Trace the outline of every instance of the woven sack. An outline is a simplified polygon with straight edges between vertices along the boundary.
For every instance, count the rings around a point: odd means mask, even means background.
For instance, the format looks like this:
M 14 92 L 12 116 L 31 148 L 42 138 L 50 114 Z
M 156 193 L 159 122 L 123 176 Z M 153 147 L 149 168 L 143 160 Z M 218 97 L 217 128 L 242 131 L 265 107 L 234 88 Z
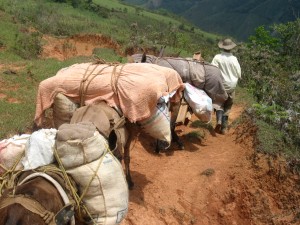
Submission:
M 212 99 L 207 95 L 205 91 L 197 88 L 188 83 L 185 83 L 184 96 L 189 105 L 192 109 L 193 112 L 197 117 L 200 120 L 207 123 L 211 121 L 212 115 L 212 108 L 213 110 L 212 103 Z
M 93 219 L 93 224 L 102 225 L 113 225 L 121 223 L 127 214 L 128 208 L 128 200 L 129 196 L 128 185 L 123 170 L 122 166 L 118 160 L 109 152 L 108 152 L 99 159 L 87 164 L 68 170 L 67 173 L 70 174 L 77 184 L 79 188 L 79 193 L 82 197 L 83 202 Z
M 150 117 L 143 120 L 138 121 L 138 126 L 139 124 L 142 130 L 142 131 L 154 138 L 162 141 L 166 141 L 169 145 L 171 142 L 171 131 L 170 120 L 170 116 L 168 108 L 166 104 L 158 104 Z
M 100 157 L 101 157 L 108 147 L 107 140 L 97 131 L 95 126 L 90 122 L 81 122 L 83 123 L 69 124 L 63 124 L 59 129 L 57 133 L 56 142 L 56 149 L 57 155 L 65 168 L 67 169 L 80 166 L 98 159 Z
M 53 108 L 53 118 L 54 126 L 57 130 L 59 127 L 59 126 L 65 123 L 70 123 L 70 121 L 74 112 L 78 107 L 78 104 L 77 104 L 72 101 L 67 97 L 64 95 L 60 93 L 58 93 L 54 99 Z

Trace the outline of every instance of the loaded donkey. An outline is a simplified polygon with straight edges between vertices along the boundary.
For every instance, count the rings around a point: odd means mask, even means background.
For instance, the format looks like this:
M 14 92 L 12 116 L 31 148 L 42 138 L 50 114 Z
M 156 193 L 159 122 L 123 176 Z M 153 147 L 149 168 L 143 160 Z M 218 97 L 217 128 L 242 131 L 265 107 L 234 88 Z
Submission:
M 133 185 L 130 173 L 130 151 L 132 140 L 136 138 L 136 134 L 142 130 L 154 138 L 171 144 L 171 139 L 170 119 L 168 109 L 168 105 L 173 105 L 180 101 L 184 86 L 182 80 L 177 72 L 172 69 L 150 64 L 142 64 L 130 63 L 124 64 L 95 62 L 97 63 L 87 63 L 75 64 L 69 67 L 61 69 L 56 75 L 41 82 L 38 89 L 35 119 L 36 128 L 42 128 L 45 124 L 45 111 L 50 108 L 53 108 L 54 127 L 58 129 L 62 123 L 76 123 L 82 121 L 90 121 L 94 123 L 102 135 L 109 139 L 110 147 L 114 151 L 117 157 L 124 160 L 126 177 L 130 189 Z M 67 99 L 72 102 L 73 106 L 67 106 L 68 110 L 67 115 L 63 118 L 58 119 L 61 108 L 57 106 L 56 101 L 60 101 L 59 96 Z M 175 113 L 171 112 L 171 116 Z
M 228 97 L 228 95 L 224 87 L 224 79 L 222 75 L 221 70 L 216 66 L 204 61 L 201 57 L 199 52 L 194 54 L 194 58 L 168 57 L 157 57 L 153 55 L 148 55 L 144 52 L 143 54 L 135 54 L 128 57 L 130 62 L 139 63 L 147 63 L 154 64 L 165 67 L 174 69 L 178 72 L 184 83 L 189 83 L 194 86 L 205 91 L 212 100 L 213 106 L 215 111 L 218 112 L 224 111 L 224 104 Z M 223 119 L 221 113 L 216 113 L 217 121 L 221 121 Z

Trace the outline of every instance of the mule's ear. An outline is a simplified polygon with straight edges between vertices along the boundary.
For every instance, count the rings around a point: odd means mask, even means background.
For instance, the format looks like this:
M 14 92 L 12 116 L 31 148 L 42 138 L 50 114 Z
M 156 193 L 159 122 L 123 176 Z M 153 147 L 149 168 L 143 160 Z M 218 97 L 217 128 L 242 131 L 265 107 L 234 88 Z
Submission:
M 145 63 L 147 59 L 146 53 L 144 52 L 141 59 L 141 63 Z
M 130 63 L 134 63 L 134 58 L 131 56 L 127 55 L 127 62 Z

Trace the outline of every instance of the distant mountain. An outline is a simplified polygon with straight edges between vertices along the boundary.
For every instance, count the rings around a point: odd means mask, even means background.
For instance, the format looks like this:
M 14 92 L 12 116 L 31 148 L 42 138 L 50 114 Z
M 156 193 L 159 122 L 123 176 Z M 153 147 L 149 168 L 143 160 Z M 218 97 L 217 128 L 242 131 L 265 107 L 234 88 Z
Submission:
M 244 40 L 254 33 L 256 27 L 263 25 L 268 26 L 276 23 L 285 23 L 289 21 L 293 21 L 300 16 L 300 0 L 220 0 L 122 0 L 124 2 L 148 8 L 149 9 L 165 9 L 177 15 L 179 15 L 185 18 L 205 31 L 224 35 L 228 35 L 240 40 Z

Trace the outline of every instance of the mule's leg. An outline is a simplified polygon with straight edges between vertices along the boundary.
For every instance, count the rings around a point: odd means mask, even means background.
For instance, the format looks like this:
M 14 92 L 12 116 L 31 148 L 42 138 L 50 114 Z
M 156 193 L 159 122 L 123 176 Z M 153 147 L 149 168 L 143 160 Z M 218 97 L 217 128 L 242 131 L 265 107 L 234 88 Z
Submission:
M 159 140 L 157 138 L 156 143 L 155 153 L 159 154 L 161 150 L 164 150 L 168 148 L 169 145 L 170 144 L 165 141 Z
M 130 170 L 130 150 L 131 144 L 135 138 L 136 133 L 136 129 L 132 123 L 126 122 L 126 127 L 128 131 L 128 138 L 126 143 L 124 147 L 124 158 L 125 172 L 126 178 L 128 185 L 128 187 L 131 191 L 132 187 L 133 189 L 134 183 L 132 180 Z
M 184 145 L 175 131 L 176 125 L 176 121 L 179 113 L 180 105 L 181 107 L 181 102 L 172 102 L 170 106 L 171 118 L 170 124 L 171 128 L 172 142 L 175 142 L 182 151 L 184 149 Z
M 171 128 L 172 140 L 174 142 L 178 145 L 179 149 L 184 150 L 184 145 L 182 141 L 180 139 L 175 130 L 176 126 L 176 125 L 174 122 L 172 126 L 171 124 Z

